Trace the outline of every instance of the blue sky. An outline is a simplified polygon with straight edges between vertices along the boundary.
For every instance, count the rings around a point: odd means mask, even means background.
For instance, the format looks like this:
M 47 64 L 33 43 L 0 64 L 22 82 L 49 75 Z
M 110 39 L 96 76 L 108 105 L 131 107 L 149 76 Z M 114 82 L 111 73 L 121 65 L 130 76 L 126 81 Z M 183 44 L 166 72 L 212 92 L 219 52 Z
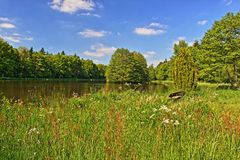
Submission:
M 0 0 L 0 36 L 15 47 L 24 46 L 29 48 L 33 46 L 34 50 L 39 50 L 43 47 L 48 51 L 52 53 L 60 52 L 63 50 L 68 54 L 76 54 L 82 58 L 95 60 L 93 62 L 108 64 L 111 55 L 116 48 L 125 48 L 143 53 L 149 64 L 155 64 L 171 56 L 173 44 L 183 38 L 191 44 L 194 40 L 200 39 L 206 31 L 210 28 L 214 21 L 219 19 L 228 12 L 236 12 L 240 11 L 240 4 L 239 0 L 165 0 Z

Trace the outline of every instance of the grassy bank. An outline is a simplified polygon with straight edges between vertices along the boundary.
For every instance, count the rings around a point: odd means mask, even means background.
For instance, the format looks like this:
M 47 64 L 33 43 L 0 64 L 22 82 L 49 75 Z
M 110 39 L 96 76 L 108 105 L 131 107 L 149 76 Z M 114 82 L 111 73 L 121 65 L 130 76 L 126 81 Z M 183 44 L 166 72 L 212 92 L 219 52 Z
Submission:
M 240 91 L 224 90 L 216 90 L 211 88 L 190 93 L 177 102 L 169 101 L 167 97 L 168 93 L 162 94 L 157 94 L 142 93 L 131 91 L 120 93 L 101 93 L 89 95 L 80 98 L 76 96 L 66 101 L 46 102 L 40 99 L 37 105 L 33 103 L 24 104 L 20 101 L 16 102 L 11 102 L 4 98 L 0 104 L 0 153 L 1 159 L 112 159 L 216 159 L 240 159 Z

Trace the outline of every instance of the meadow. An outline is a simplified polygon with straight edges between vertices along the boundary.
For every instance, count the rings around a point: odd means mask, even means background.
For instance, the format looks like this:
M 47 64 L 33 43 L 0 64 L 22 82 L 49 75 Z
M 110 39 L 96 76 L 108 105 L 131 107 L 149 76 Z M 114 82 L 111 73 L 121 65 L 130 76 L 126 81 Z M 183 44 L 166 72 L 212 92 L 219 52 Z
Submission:
M 175 159 L 240 159 L 240 91 L 225 89 L 216 89 L 216 86 L 203 85 L 195 91 L 189 92 L 181 99 L 177 101 L 170 100 L 168 96 L 171 91 L 164 93 L 149 93 L 133 91 L 132 90 L 121 92 L 100 92 L 79 97 L 75 95 L 71 98 L 67 100 L 46 100 L 39 98 L 37 101 L 25 103 L 21 101 L 15 101 L 2 97 L 0 105 L 0 155 L 1 159 L 106 159 Z

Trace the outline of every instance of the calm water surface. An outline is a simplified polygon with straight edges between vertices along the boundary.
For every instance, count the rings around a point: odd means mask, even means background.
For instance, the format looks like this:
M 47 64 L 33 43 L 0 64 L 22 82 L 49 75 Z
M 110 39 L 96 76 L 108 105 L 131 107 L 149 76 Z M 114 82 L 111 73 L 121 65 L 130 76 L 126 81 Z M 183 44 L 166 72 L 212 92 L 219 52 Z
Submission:
M 8 98 L 15 99 L 20 99 L 24 101 L 35 97 L 67 98 L 72 97 L 74 93 L 80 96 L 86 94 L 97 92 L 98 92 L 121 91 L 131 89 L 133 89 L 145 92 L 165 92 L 169 89 L 167 88 L 169 87 L 159 84 L 137 85 L 126 85 L 110 83 L 96 82 L 90 82 L 68 81 L 55 81 L 23 80 L 15 80 L 17 81 L 9 80 L 1 80 L 0 83 L 0 93 Z

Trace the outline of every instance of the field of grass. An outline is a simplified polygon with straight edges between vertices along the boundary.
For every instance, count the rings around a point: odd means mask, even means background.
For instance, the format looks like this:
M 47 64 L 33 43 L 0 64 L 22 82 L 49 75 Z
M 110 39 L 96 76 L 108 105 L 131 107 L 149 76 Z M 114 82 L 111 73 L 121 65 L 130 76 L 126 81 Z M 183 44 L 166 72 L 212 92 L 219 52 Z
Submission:
M 218 90 L 206 87 L 206 88 L 193 92 L 189 93 L 182 99 L 178 101 L 172 101 L 168 99 L 168 93 L 143 93 L 132 91 L 126 91 L 122 93 L 98 93 L 84 96 L 80 98 L 76 96 L 68 100 L 56 101 L 45 101 L 41 99 L 37 102 L 24 104 L 22 101 L 12 102 L 7 99 L 3 98 L 0 103 L 0 159 L 104 159 L 173 159 L 240 159 L 240 91 L 226 90 Z

